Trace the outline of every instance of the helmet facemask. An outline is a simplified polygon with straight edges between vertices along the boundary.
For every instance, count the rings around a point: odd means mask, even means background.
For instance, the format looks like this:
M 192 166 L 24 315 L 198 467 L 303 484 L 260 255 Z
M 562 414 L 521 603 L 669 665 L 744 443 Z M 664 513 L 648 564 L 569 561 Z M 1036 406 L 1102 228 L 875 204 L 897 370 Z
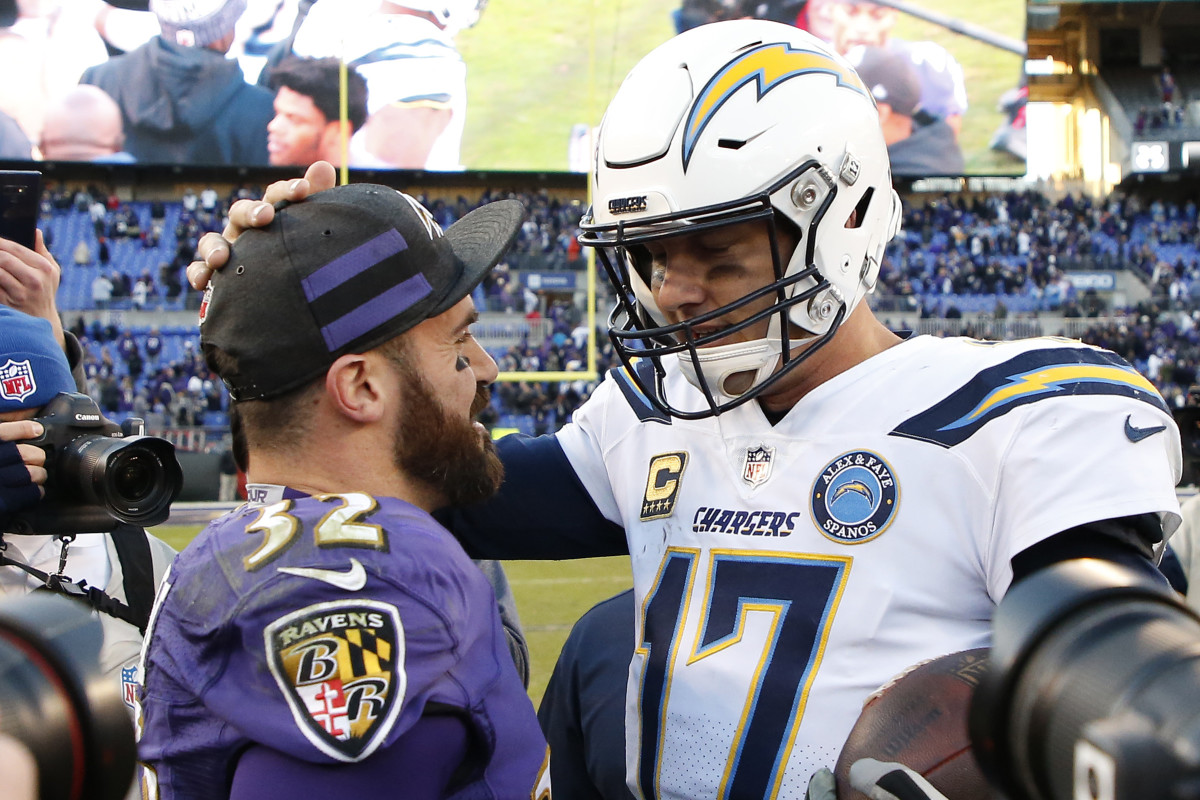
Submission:
M 807 201 L 815 207 L 808 235 L 773 207 L 772 192 L 727 205 L 641 220 L 637 225 L 616 224 L 611 231 L 591 227 L 580 239 L 586 244 L 613 243 L 597 249 L 608 278 L 617 291 L 617 304 L 609 318 L 610 338 L 619 357 L 640 389 L 661 411 L 682 419 L 699 419 L 722 413 L 759 396 L 831 339 L 847 313 L 839 290 L 822 277 L 814 262 L 813 236 L 837 190 L 830 181 L 801 181 L 805 172 L 821 173 L 817 162 L 808 162 L 784 181 L 784 192 L 796 185 L 824 182 L 828 191 L 811 191 Z M 718 308 L 680 322 L 669 323 L 653 297 L 646 245 L 654 241 L 760 219 L 767 227 L 774 273 L 773 281 Z M 669 397 L 662 383 L 666 373 L 663 358 L 676 357 L 684 375 L 704 396 L 704 408 L 683 409 Z M 770 297 L 774 303 L 716 332 L 701 335 L 696 329 L 757 304 Z M 727 342 L 729 336 L 766 320 L 767 335 L 750 341 Z M 791 228 L 796 246 L 791 253 L 780 253 L 780 225 Z M 635 362 L 646 358 L 654 365 L 652 370 L 633 369 Z

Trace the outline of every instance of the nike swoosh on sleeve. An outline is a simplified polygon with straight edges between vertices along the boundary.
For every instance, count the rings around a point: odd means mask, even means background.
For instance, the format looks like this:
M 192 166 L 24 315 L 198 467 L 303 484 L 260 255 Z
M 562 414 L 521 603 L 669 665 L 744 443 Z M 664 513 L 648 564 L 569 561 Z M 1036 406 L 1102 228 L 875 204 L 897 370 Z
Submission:
M 351 568 L 347 571 L 339 571 L 321 568 L 287 567 L 279 567 L 277 571 L 296 576 L 318 580 L 329 584 L 347 591 L 359 591 L 365 586 L 367 575 L 364 567 L 356 558 L 350 558 Z
M 1127 438 L 1132 442 L 1136 443 L 1165 430 L 1166 426 L 1162 425 L 1142 428 L 1136 427 L 1131 423 L 1131 415 L 1128 415 L 1125 420 L 1124 431 Z

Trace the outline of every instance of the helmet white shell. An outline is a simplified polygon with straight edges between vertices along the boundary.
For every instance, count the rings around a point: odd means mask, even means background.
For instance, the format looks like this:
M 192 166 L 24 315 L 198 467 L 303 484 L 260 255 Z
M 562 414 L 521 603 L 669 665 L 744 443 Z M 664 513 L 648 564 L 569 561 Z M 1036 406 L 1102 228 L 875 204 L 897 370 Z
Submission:
M 800 240 L 793 253 L 783 254 L 779 290 L 789 300 L 785 318 L 811 336 L 827 336 L 875 286 L 885 245 L 898 231 L 902 207 L 892 187 L 889 161 L 874 99 L 853 68 L 824 43 L 796 27 L 762 20 L 735 20 L 704 25 L 681 34 L 652 51 L 629 73 L 607 110 L 597 138 L 592 210 L 584 222 L 584 244 L 617 248 L 720 220 L 732 223 L 761 214 L 764 205 L 793 224 Z M 780 334 L 785 335 L 782 312 L 760 348 L 728 345 L 741 363 L 751 351 L 761 362 L 736 364 L 737 371 L 756 370 L 755 386 L 773 374 L 781 360 Z M 707 375 L 719 395 L 730 365 L 721 366 L 721 346 L 704 348 L 702 357 L 680 353 L 685 373 Z M 629 292 L 638 303 L 642 326 L 665 323 L 642 276 L 624 264 Z M 815 268 L 817 275 L 797 280 L 799 273 Z

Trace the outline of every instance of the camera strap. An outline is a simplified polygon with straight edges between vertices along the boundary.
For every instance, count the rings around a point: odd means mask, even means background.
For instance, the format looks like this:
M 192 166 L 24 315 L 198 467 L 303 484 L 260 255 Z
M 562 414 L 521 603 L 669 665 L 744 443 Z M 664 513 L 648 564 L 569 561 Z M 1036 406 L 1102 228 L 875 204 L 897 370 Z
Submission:
M 147 622 L 146 617 L 140 617 L 129 606 L 95 587 L 88 586 L 85 580 L 74 582 L 68 577 L 62 574 L 69 538 L 64 537 L 59 572 L 55 574 L 50 574 L 8 556 L 4 549 L 0 549 L 0 566 L 13 566 L 31 575 L 44 584 L 39 589 L 52 591 L 86 603 L 95 610 L 126 622 L 136 627 L 144 635 Z
M 133 620 L 128 620 L 144 633 L 147 626 L 157 591 L 152 554 L 147 531 L 143 528 L 122 522 L 109 536 L 122 569 L 124 593 Z

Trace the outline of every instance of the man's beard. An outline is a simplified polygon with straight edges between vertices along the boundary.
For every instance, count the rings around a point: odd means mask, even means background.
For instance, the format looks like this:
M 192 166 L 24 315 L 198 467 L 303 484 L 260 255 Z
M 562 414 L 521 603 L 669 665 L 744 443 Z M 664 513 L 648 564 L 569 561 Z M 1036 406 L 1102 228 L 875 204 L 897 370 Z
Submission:
M 502 482 L 504 470 L 491 439 L 481 435 L 471 420 L 455 417 L 447 413 L 427 382 L 405 365 L 401 367 L 404 420 L 395 444 L 394 460 L 398 468 L 407 475 L 441 494 L 451 506 L 466 505 L 483 501 L 494 495 Z M 472 418 L 488 403 L 489 392 L 486 386 L 479 386 L 471 411 Z

